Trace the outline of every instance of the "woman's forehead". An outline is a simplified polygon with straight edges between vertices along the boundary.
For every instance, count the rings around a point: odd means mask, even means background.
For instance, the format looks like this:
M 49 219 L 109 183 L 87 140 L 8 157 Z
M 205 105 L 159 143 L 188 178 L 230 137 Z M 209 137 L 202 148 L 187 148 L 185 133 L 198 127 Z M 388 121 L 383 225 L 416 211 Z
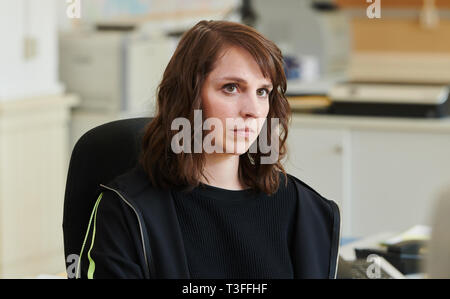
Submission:
M 228 47 L 219 55 L 214 65 L 214 68 L 209 75 L 211 79 L 218 80 L 239 79 L 247 81 L 252 80 L 257 80 L 266 85 L 271 84 L 270 78 L 264 77 L 262 70 L 251 54 L 244 49 L 237 47 Z

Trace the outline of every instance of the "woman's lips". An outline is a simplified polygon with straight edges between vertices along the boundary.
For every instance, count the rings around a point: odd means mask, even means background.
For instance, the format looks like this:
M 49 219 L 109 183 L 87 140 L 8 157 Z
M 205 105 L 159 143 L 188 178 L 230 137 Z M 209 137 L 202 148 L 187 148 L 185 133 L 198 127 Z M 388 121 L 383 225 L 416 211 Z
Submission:
M 253 130 L 249 128 L 244 128 L 246 129 L 234 129 L 235 134 L 239 136 L 247 137 L 248 138 L 253 132 L 254 134 L 254 130 Z

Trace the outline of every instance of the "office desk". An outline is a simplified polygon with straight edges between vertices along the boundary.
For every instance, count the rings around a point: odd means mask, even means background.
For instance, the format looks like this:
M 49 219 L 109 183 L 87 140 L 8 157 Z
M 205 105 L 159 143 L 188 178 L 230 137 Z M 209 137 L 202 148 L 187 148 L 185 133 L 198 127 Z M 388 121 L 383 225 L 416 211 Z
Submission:
M 394 236 L 398 235 L 398 233 L 390 232 L 383 232 L 363 238 L 359 238 L 351 242 L 346 243 L 339 248 L 339 254 L 340 258 L 342 258 L 347 261 L 352 261 L 356 259 L 355 248 L 371 248 L 380 249 L 384 248 L 378 244 Z M 405 278 L 412 279 L 420 279 L 427 278 L 427 275 L 424 273 L 416 273 L 405 275 Z

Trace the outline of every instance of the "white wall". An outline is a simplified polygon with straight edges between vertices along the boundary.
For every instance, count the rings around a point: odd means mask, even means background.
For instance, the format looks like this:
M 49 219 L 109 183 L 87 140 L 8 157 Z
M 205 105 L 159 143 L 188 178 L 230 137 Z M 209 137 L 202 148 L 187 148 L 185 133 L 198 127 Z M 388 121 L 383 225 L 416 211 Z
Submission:
M 57 0 L 0 0 L 0 102 L 22 98 L 50 94 L 56 94 L 62 91 L 62 86 L 58 82 L 58 75 L 57 64 L 58 60 L 57 45 Z M 24 39 L 27 35 L 36 39 L 36 56 L 26 61 L 24 55 Z

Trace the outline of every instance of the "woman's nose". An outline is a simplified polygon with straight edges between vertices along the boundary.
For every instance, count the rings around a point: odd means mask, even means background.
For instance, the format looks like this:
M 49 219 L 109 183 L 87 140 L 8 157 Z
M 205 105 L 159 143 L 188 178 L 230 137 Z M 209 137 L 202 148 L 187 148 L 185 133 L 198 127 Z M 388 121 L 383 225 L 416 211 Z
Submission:
M 246 93 L 245 92 L 244 97 L 241 102 L 240 100 L 241 106 L 241 115 L 246 118 L 251 117 L 259 117 L 262 111 L 263 107 L 263 101 L 257 97 L 256 92 L 257 91 L 250 93 Z

